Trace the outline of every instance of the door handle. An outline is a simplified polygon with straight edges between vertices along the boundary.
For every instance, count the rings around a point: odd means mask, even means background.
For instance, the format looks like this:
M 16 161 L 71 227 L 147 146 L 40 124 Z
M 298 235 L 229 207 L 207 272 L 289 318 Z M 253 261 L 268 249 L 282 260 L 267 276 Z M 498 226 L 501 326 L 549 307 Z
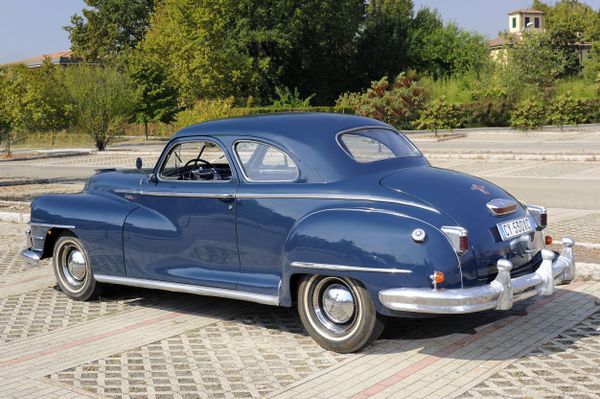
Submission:
M 235 195 L 233 194 L 223 194 L 218 196 L 219 199 L 224 202 L 233 202 L 235 199 Z

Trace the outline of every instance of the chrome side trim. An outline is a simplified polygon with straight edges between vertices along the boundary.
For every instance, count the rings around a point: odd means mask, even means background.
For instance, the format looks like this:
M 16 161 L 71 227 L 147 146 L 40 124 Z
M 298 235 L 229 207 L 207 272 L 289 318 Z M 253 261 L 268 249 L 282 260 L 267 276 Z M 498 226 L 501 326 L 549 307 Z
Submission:
M 274 295 L 267 295 L 249 292 L 187 284 L 169 282 L 125 277 L 112 276 L 99 274 L 95 274 L 94 277 L 98 282 L 105 283 L 138 287 L 142 288 L 157 289 L 167 291 L 185 293 L 197 295 L 218 297 L 241 300 L 276 306 L 279 305 L 279 297 Z
M 313 269 L 324 270 L 342 271 L 361 272 L 369 272 L 390 273 L 395 274 L 393 273 L 409 274 L 413 272 L 407 269 L 391 268 L 378 268 L 370 267 L 352 266 L 342 265 L 328 264 L 305 262 L 292 262 L 291 265 L 293 267 Z
M 74 229 L 75 229 L 75 226 L 71 225 L 50 224 L 41 223 L 30 222 L 29 225 L 32 226 L 38 227 L 55 228 Z
M 427 210 L 435 213 L 440 214 L 440 211 L 433 207 L 411 201 L 407 201 L 388 198 L 365 195 L 345 194 L 330 194 L 308 193 L 301 193 L 297 194 L 289 193 L 261 194 L 239 193 L 235 197 L 245 199 L 310 199 L 339 200 L 362 201 L 385 203 L 390 203 L 415 207 Z
M 220 199 L 234 199 L 236 194 L 230 193 L 207 193 L 173 192 L 145 191 L 141 191 L 137 194 L 143 195 L 161 197 L 174 197 L 197 198 Z

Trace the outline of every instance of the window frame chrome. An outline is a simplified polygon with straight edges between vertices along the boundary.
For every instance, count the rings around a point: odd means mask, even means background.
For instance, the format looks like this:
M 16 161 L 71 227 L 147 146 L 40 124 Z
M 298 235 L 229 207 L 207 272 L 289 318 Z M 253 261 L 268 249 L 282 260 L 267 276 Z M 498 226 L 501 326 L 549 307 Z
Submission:
M 295 183 L 299 181 L 301 176 L 301 171 L 295 158 L 291 156 L 289 152 L 276 145 L 265 142 L 265 141 L 254 139 L 242 138 L 244 139 L 237 139 L 232 143 L 231 147 L 233 155 L 238 166 L 241 174 L 244 180 L 249 183 Z M 247 175 L 245 170 L 244 165 L 240 158 L 236 148 L 239 143 L 252 143 L 262 145 L 273 148 L 281 152 L 291 160 L 294 164 L 296 171 L 296 177 L 292 180 L 287 179 L 285 180 L 256 180 L 252 179 Z
M 229 184 L 237 182 L 238 177 L 234 170 L 232 161 L 227 153 L 225 146 L 217 140 L 209 136 L 190 136 L 178 140 L 174 140 L 166 147 L 158 161 L 157 166 L 154 172 L 154 176 L 156 177 L 156 183 L 161 182 L 165 183 L 192 184 L 198 183 L 209 184 Z M 165 179 L 161 177 L 161 171 L 173 147 L 186 143 L 194 142 L 198 142 L 201 141 L 208 141 L 218 146 L 227 160 L 231 173 L 231 178 L 227 180 L 177 180 Z M 149 195 L 149 193 L 143 193 Z
M 337 144 L 348 157 L 353 161 L 359 164 L 367 165 L 368 164 L 372 164 L 377 162 L 388 161 L 394 159 L 417 158 L 424 157 L 420 150 L 416 147 L 408 137 L 400 131 L 391 127 L 366 125 L 368 126 L 357 127 L 340 131 L 341 132 L 336 133 L 335 140 Z M 398 157 L 394 153 L 394 157 L 370 161 L 360 161 L 355 158 L 341 141 L 341 135 L 352 133 L 363 130 L 387 130 L 396 134 L 408 144 L 416 153 L 416 155 Z

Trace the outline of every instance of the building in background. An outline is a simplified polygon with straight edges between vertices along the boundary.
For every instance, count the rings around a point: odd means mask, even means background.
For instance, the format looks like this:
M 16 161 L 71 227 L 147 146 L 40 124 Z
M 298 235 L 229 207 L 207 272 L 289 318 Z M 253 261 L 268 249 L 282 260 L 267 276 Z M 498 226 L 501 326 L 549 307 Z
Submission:
M 528 32 L 537 33 L 542 33 L 546 31 L 545 18 L 545 12 L 531 8 L 525 8 L 512 11 L 508 15 L 508 30 L 496 38 L 488 41 L 490 54 L 495 60 L 503 59 L 506 48 L 521 40 L 523 33 Z M 592 46 L 592 42 L 582 42 L 574 44 L 578 53 L 580 60 L 580 64 L 585 59 Z
M 48 58 L 52 64 L 62 66 L 75 65 L 80 63 L 81 59 L 73 56 L 72 50 L 67 50 L 46 54 L 40 56 L 29 58 L 0 65 L 0 67 L 5 66 L 13 65 L 17 65 L 21 64 L 31 68 L 37 68 L 41 66 L 45 58 Z

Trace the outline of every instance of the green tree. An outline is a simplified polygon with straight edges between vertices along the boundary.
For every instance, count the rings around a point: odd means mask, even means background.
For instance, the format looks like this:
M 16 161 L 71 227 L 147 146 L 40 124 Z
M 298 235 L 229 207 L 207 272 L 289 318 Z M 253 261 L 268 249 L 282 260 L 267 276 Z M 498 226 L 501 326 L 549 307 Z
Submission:
M 337 107 L 353 109 L 356 114 L 381 120 L 393 125 L 404 128 L 411 127 L 412 123 L 417 117 L 425 102 L 425 92 L 423 86 L 414 72 L 400 73 L 391 84 L 386 76 L 378 81 L 372 82 L 371 87 L 364 92 L 360 93 L 346 93 L 340 96 L 336 102 Z
M 555 30 L 567 30 L 575 34 L 580 33 L 580 40 L 585 40 L 589 41 L 600 40 L 600 13 L 594 10 L 591 6 L 576 0 L 561 0 L 552 5 L 540 0 L 534 0 L 533 7 L 546 13 L 546 28 L 550 34 Z
M 305 98 L 302 98 L 297 88 L 292 91 L 287 87 L 279 88 L 281 87 L 276 87 L 275 90 L 278 98 L 274 100 L 272 106 L 275 107 L 298 108 L 305 108 L 309 107 L 311 101 L 315 94 L 313 94 Z
M 51 63 L 49 59 L 43 60 L 42 67 L 28 71 L 27 91 L 25 97 L 25 105 L 29 119 L 27 123 L 29 130 L 42 131 L 49 132 L 52 136 L 52 143 L 54 146 L 54 136 L 57 131 L 67 128 L 71 122 L 71 105 L 66 87 L 57 67 Z
M 76 67 L 70 67 L 65 70 L 65 81 L 73 106 L 73 113 L 75 124 L 80 130 L 92 137 L 98 150 L 102 151 L 112 142 L 117 134 L 122 133 L 124 125 L 131 117 L 135 106 L 135 93 L 131 83 L 127 76 L 112 67 L 104 67 L 81 65 Z
M 536 91 L 541 90 L 548 94 L 555 80 L 564 72 L 566 62 L 563 54 L 557 51 L 551 46 L 549 34 L 533 33 L 524 35 L 522 40 L 514 43 L 507 48 L 506 62 L 497 66 L 500 79 L 499 79 L 513 98 L 520 98 L 532 86 Z
M 71 25 L 63 28 L 68 32 L 72 47 L 75 53 L 90 61 L 113 59 L 117 56 L 135 47 L 143 37 L 148 25 L 149 16 L 153 9 L 155 0 L 85 0 L 87 7 L 82 11 L 82 15 L 75 14 L 71 19 Z
M 441 97 L 430 101 L 421 112 L 418 120 L 416 120 L 414 124 L 417 129 L 425 129 L 433 131 L 436 136 L 438 135 L 438 131 L 443 129 L 450 130 L 463 126 L 462 114 L 459 107 L 455 104 L 448 103 L 445 97 Z
M 417 13 L 412 21 L 411 28 L 409 32 L 409 50 L 410 66 L 419 71 L 425 71 L 436 77 L 473 72 L 478 73 L 487 68 L 490 64 L 486 40 L 482 35 L 467 32 L 454 23 L 444 24 L 438 12 L 427 8 L 422 8 Z
M 175 113 L 178 111 L 178 94 L 176 88 L 170 83 L 164 70 L 159 64 L 150 61 L 145 58 L 138 55 L 137 57 L 132 57 L 128 62 L 128 73 L 134 86 L 136 94 L 136 105 L 134 111 L 135 121 L 144 124 L 144 134 L 147 141 L 148 137 L 148 122 L 162 122 L 167 123 L 173 121 Z
M 367 2 L 365 21 L 360 30 L 359 39 L 357 44 L 358 48 L 357 58 L 359 73 L 358 77 L 363 85 L 382 76 L 395 76 L 409 66 L 408 39 L 413 13 L 413 0 L 372 0 Z
M 590 81 L 594 81 L 600 72 L 600 41 L 598 41 L 593 43 L 592 48 L 588 54 L 587 58 L 584 62 L 584 67 L 583 71 L 585 78 Z
M 19 65 L 6 68 L 0 71 L 2 82 L 0 85 L 0 126 L 4 131 L 5 152 L 7 156 L 11 156 L 11 145 L 16 134 L 23 133 L 26 129 L 31 120 L 31 109 L 28 105 L 27 93 L 28 91 L 28 82 L 30 70 L 26 66 Z
M 545 121 L 545 114 L 543 105 L 539 99 L 533 98 L 526 98 L 519 102 L 511 113 L 511 117 L 510 122 L 512 127 L 516 128 L 523 131 L 527 131 L 541 127 Z

